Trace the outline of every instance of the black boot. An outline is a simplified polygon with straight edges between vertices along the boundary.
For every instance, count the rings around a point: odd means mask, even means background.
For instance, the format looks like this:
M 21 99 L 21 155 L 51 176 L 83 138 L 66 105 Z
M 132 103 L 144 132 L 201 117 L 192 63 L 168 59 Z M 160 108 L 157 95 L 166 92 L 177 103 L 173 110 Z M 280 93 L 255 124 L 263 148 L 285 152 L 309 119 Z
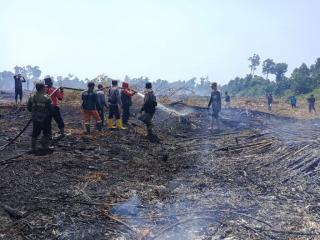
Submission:
M 152 126 L 147 126 L 147 136 L 152 136 L 153 134 L 152 130 Z
M 102 122 L 100 122 L 96 124 L 96 127 L 98 131 L 102 131 Z
M 36 148 L 37 138 L 33 137 L 32 136 L 31 143 L 31 151 L 30 149 L 29 153 L 32 154 L 36 153 Z
M 60 130 L 60 134 L 61 136 L 65 136 L 64 128 L 61 128 Z
M 86 134 L 90 134 L 90 124 L 85 124 L 86 132 Z
M 44 154 L 52 153 L 52 149 L 49 148 L 49 146 L 50 140 L 48 136 L 43 136 L 41 140 L 41 144 L 43 149 L 42 149 Z

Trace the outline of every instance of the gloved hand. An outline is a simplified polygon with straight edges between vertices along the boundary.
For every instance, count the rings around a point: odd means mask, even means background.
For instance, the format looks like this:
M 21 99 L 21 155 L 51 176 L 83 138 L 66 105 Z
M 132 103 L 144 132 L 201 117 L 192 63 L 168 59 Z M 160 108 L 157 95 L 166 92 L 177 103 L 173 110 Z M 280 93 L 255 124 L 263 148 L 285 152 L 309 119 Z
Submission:
M 61 87 L 59 88 L 62 93 L 64 91 L 63 87 Z

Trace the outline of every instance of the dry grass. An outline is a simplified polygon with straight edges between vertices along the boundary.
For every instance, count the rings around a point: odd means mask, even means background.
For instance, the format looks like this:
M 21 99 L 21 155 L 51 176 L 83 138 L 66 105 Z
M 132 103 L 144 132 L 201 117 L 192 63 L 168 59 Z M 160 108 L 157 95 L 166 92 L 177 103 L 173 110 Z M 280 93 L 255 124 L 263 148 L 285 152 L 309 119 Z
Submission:
M 107 178 L 107 174 L 106 173 L 98 172 L 94 172 L 89 174 L 88 175 L 83 177 L 82 179 L 83 181 L 94 182 L 99 182 L 105 180 Z
M 298 100 L 297 107 L 296 109 L 292 109 L 290 104 L 287 101 L 287 99 L 279 98 L 275 99 L 273 104 L 271 113 L 282 116 L 293 117 L 299 119 L 313 119 L 320 118 L 320 116 L 319 112 L 313 113 L 309 113 L 308 109 L 308 105 L 306 101 L 307 100 Z M 232 107 L 235 107 L 258 111 L 269 112 L 265 98 L 237 98 L 232 100 Z
M 299 119 L 316 119 L 320 118 L 320 112 L 313 113 L 309 113 L 307 101 L 303 99 L 299 99 L 297 105 L 298 106 L 296 109 L 292 109 L 286 98 L 275 98 L 273 104 L 271 113 L 278 115 L 283 116 L 291 117 Z M 266 99 L 262 97 L 253 98 L 243 97 L 233 98 L 231 102 L 231 107 L 251 110 L 265 112 L 269 112 L 268 109 Z M 185 99 L 184 98 L 183 102 L 189 105 L 193 106 L 197 106 L 206 107 L 209 100 L 208 97 L 189 97 Z M 223 108 L 225 105 L 224 100 L 223 102 Z M 316 109 L 317 111 L 317 104 Z

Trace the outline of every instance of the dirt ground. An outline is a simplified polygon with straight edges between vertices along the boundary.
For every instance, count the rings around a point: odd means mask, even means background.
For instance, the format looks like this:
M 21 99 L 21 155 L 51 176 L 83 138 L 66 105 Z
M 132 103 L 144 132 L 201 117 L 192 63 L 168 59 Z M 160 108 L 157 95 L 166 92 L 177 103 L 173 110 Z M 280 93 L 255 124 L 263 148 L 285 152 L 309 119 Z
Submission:
M 61 107 L 69 135 L 54 144 L 54 153 L 44 156 L 28 155 L 31 127 L 14 143 L 0 153 L 0 239 L 57 239 L 61 240 L 98 239 L 224 239 L 320 239 L 319 142 L 320 124 L 318 120 L 301 120 L 257 111 L 234 108 L 222 110 L 219 131 L 209 132 L 208 127 L 210 119 L 207 110 L 194 104 L 177 103 L 170 107 L 187 114 L 178 117 L 158 109 L 154 121 L 155 131 L 161 142 L 151 141 L 145 137 L 145 127 L 133 116 L 128 130 L 122 131 L 105 129 L 102 133 L 95 132 L 90 136 L 83 134 L 80 108 L 75 104 L 66 104 Z M 0 146 L 4 145 L 17 134 L 28 120 L 30 115 L 23 106 L 18 108 L 3 102 L 0 106 Z M 133 115 L 139 110 L 133 107 Z

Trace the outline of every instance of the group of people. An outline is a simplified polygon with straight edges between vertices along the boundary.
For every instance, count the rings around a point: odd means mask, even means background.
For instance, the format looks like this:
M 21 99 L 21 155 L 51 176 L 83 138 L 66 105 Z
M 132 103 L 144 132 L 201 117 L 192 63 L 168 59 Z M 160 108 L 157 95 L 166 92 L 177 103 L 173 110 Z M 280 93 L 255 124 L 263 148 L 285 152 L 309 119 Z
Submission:
M 132 97 L 137 93 L 129 88 L 128 82 L 123 82 L 120 88 L 117 80 L 112 80 L 111 87 L 105 87 L 99 83 L 95 91 L 95 83 L 90 81 L 87 85 L 87 90 L 83 91 L 81 95 L 83 117 L 85 128 L 85 133 L 90 134 L 91 130 L 90 120 L 95 119 L 95 126 L 96 130 L 101 131 L 105 125 L 105 114 L 108 109 L 107 125 L 108 129 L 119 129 L 123 130 L 127 129 L 128 123 L 130 116 L 130 108 L 132 104 Z M 43 149 L 48 150 L 50 139 L 52 139 L 52 119 L 54 119 L 58 126 L 60 135 L 64 137 L 64 122 L 60 112 L 59 103 L 64 97 L 64 91 L 62 87 L 58 88 L 53 87 L 53 80 L 48 76 L 44 81 L 36 84 L 36 94 L 29 98 L 27 106 L 32 115 L 33 128 L 31 145 L 34 152 L 36 151 L 36 145 L 37 139 L 42 131 L 43 135 L 41 142 Z M 146 124 L 148 136 L 152 135 L 152 118 L 156 111 L 157 101 L 152 89 L 152 85 L 149 81 L 145 86 L 144 102 L 140 112 L 139 120 Z M 214 129 L 214 125 L 219 130 L 219 113 L 221 110 L 221 94 L 218 90 L 217 83 L 212 83 L 211 87 L 212 89 L 211 96 L 208 105 L 212 118 L 211 124 L 209 129 Z M 15 95 L 16 104 L 19 97 L 22 102 L 22 82 L 25 82 L 25 78 L 20 74 L 14 76 L 16 86 Z M 308 99 L 309 112 L 316 111 L 315 106 L 316 100 L 313 94 Z M 269 112 L 271 111 L 273 102 L 273 97 L 271 93 L 266 95 Z M 224 96 L 226 108 L 230 108 L 231 98 L 227 91 Z M 297 98 L 291 95 L 290 102 L 292 108 L 297 108 Z
M 112 80 L 111 87 L 105 87 L 99 83 L 95 91 L 95 83 L 90 81 L 87 85 L 87 90 L 83 91 L 81 95 L 82 104 L 81 105 L 86 134 L 91 134 L 91 129 L 90 122 L 92 118 L 95 119 L 95 127 L 97 131 L 102 131 L 105 119 L 105 110 L 108 109 L 107 127 L 110 129 L 118 129 L 125 130 L 130 117 L 130 108 L 132 104 L 132 97 L 137 93 L 129 88 L 128 82 L 123 82 L 122 88 L 118 87 L 118 80 Z M 32 119 L 33 127 L 31 144 L 32 152 L 36 152 L 37 139 L 42 132 L 43 135 L 41 140 L 42 150 L 46 152 L 50 151 L 49 146 L 52 135 L 52 119 L 55 120 L 59 128 L 60 136 L 64 136 L 64 122 L 60 112 L 59 103 L 64 97 L 64 91 L 62 87 L 58 88 L 53 87 L 53 80 L 49 77 L 44 79 L 44 82 L 40 82 L 35 84 L 36 93 L 29 98 L 27 105 L 28 110 L 32 113 Z M 145 86 L 145 90 L 144 101 L 140 113 L 139 119 L 144 122 L 147 128 L 148 136 L 152 135 L 152 119 L 155 113 L 157 104 L 156 97 L 152 89 L 152 85 L 149 81 Z M 122 109 L 122 117 L 120 113 Z M 105 94 L 106 89 L 108 94 Z
M 308 108 L 310 114 L 312 111 L 316 112 L 315 106 L 316 102 L 316 100 L 313 94 L 311 94 L 310 97 L 307 98 Z M 270 111 L 272 110 L 273 98 L 272 94 L 270 93 L 269 92 L 266 96 L 267 100 L 268 110 Z M 292 110 L 293 109 L 297 108 L 297 99 L 295 95 L 291 95 L 289 99 Z
M 88 89 L 82 93 L 81 97 L 82 99 L 82 106 L 84 122 L 87 134 L 91 132 L 90 128 L 90 124 L 91 118 L 94 118 L 96 122 L 96 129 L 100 132 L 105 124 L 105 111 L 108 107 L 109 113 L 108 111 L 107 127 L 110 129 L 121 129 L 125 130 L 128 124 L 128 121 L 130 117 L 130 108 L 132 104 L 132 98 L 136 93 L 135 91 L 129 88 L 129 84 L 126 82 L 122 82 L 122 88 L 118 87 L 118 80 L 112 80 L 111 86 L 108 90 L 108 96 L 106 102 L 105 89 L 107 89 L 100 84 L 98 86 L 98 91 L 95 91 L 95 82 L 88 82 Z M 156 98 L 153 92 L 151 83 L 147 83 L 146 86 L 144 102 L 141 112 L 143 111 L 147 114 L 151 116 L 151 120 L 155 112 L 155 108 L 157 105 Z M 146 123 L 151 135 L 152 130 L 148 121 Z M 122 117 L 120 113 L 122 109 Z
M 313 112 L 312 111 L 316 112 L 315 106 L 316 100 L 313 94 L 311 94 L 310 97 L 307 98 L 308 106 L 309 113 Z M 295 95 L 291 95 L 293 96 L 290 96 L 290 102 L 292 109 L 298 108 L 297 107 L 297 99 Z

